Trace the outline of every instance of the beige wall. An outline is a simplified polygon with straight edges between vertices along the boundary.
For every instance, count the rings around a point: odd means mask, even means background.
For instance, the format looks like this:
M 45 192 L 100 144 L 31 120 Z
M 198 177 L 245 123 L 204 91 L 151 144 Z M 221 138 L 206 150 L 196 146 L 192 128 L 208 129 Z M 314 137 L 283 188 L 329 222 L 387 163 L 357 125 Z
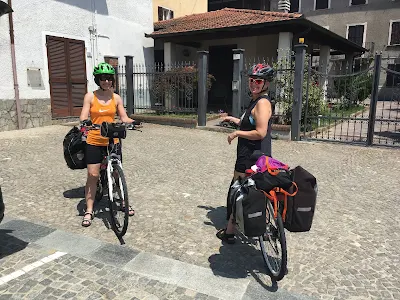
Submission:
M 268 62 L 271 62 L 271 59 L 275 60 L 277 57 L 278 35 L 267 35 L 269 36 L 249 37 L 238 38 L 215 40 L 205 40 L 201 41 L 201 48 L 199 49 L 194 48 L 186 46 L 179 45 L 175 45 L 176 54 L 175 58 L 177 62 L 197 62 L 197 51 L 203 50 L 208 51 L 210 46 L 230 45 L 235 44 L 238 46 L 236 48 L 245 49 L 244 56 L 247 62 L 253 61 L 259 59 L 264 59 Z M 189 56 L 183 56 L 183 50 L 188 48 L 189 52 Z M 233 53 L 227 53 L 227 55 L 233 56 Z
M 375 42 L 375 51 L 387 51 L 398 50 L 399 47 L 387 46 L 389 37 L 390 20 L 400 20 L 400 8 L 394 9 L 362 12 L 344 12 L 338 19 L 338 14 L 307 16 L 308 19 L 322 26 L 329 26 L 329 30 L 330 30 L 346 38 L 347 26 L 349 24 L 362 24 L 367 23 L 366 26 L 365 42 L 368 43 Z
M 208 0 L 153 0 L 153 18 L 154 22 L 158 22 L 158 6 L 164 7 L 170 9 L 174 12 L 174 18 L 182 17 L 182 16 L 199 13 L 203 13 L 208 11 Z

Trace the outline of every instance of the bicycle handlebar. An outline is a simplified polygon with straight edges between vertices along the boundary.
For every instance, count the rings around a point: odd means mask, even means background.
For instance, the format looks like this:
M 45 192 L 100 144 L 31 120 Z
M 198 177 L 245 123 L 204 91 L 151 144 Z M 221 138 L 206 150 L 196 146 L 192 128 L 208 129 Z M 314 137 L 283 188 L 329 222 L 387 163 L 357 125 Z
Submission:
M 142 123 L 140 122 L 134 121 L 133 123 L 115 122 L 110 122 L 107 124 L 118 124 L 118 126 L 123 126 L 128 130 L 136 130 L 142 132 L 139 128 L 141 127 Z M 91 121 L 85 123 L 85 121 L 81 122 L 81 128 L 85 128 L 87 130 L 100 130 L 101 125 L 97 124 L 92 124 Z

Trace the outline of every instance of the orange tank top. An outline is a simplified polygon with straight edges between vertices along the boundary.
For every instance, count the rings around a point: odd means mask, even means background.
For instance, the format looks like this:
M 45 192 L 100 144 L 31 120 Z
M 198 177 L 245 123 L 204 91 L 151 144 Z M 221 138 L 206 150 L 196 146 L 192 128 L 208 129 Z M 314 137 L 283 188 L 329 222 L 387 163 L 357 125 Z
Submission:
M 99 102 L 95 92 L 94 93 L 94 97 L 90 109 L 90 115 L 92 123 L 100 125 L 104 122 L 113 122 L 117 111 L 117 104 L 114 98 L 114 93 L 111 100 L 107 105 L 104 105 Z M 100 130 L 90 130 L 88 134 L 86 142 L 91 145 L 98 146 L 107 146 L 109 143 L 109 139 L 105 138 L 100 135 Z M 114 143 L 118 143 L 118 139 L 114 139 Z

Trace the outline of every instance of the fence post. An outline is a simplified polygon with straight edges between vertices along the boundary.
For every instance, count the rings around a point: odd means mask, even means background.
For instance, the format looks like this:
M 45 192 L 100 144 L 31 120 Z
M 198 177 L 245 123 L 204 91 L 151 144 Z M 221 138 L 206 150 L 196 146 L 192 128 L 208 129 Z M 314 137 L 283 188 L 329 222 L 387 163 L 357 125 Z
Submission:
M 241 110 L 241 106 L 243 102 L 242 89 L 242 72 L 244 68 L 244 49 L 233 49 L 233 67 L 232 96 L 232 116 L 236 117 L 236 118 L 240 117 Z
M 114 66 L 115 72 L 115 85 L 114 89 L 116 94 L 120 95 L 119 80 L 119 69 L 118 64 L 115 68 Z
M 131 114 L 134 114 L 134 96 L 133 75 L 133 56 L 125 56 L 126 62 L 125 74 L 126 80 L 126 102 L 127 108 L 126 108 L 129 118 Z
M 380 79 L 381 63 L 381 54 L 376 54 L 375 56 L 374 67 L 374 76 L 371 96 L 371 100 L 369 110 L 369 120 L 368 124 L 367 141 L 367 146 L 371 146 L 373 143 L 374 131 L 376 115 L 377 102 L 378 98 L 379 84 Z
M 293 104 L 292 110 L 291 133 L 291 141 L 299 141 L 300 139 L 301 116 L 302 102 L 303 87 L 304 75 L 304 66 L 305 56 L 306 50 L 308 46 L 300 42 L 301 43 L 294 46 L 295 52 L 295 70 L 294 81 Z
M 198 108 L 198 126 L 206 126 L 206 115 L 208 100 L 207 76 L 208 72 L 208 51 L 198 51 Z

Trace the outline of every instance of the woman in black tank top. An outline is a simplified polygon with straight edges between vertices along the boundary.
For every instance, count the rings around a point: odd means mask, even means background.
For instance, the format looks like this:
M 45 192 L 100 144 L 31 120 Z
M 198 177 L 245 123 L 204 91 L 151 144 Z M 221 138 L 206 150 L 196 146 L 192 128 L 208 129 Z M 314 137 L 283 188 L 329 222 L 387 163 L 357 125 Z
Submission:
M 273 80 L 275 73 L 272 67 L 267 64 L 259 64 L 252 67 L 249 72 L 249 86 L 252 96 L 252 100 L 240 119 L 230 116 L 225 119 L 238 125 L 240 129 L 228 135 L 228 142 L 230 145 L 233 139 L 238 138 L 237 151 L 237 157 L 235 165 L 234 174 L 231 184 L 237 179 L 245 176 L 245 170 L 250 168 L 252 164 L 250 160 L 251 155 L 257 150 L 263 152 L 266 156 L 271 156 L 271 124 L 272 106 L 267 93 L 270 82 Z M 226 229 L 222 229 L 217 232 L 217 237 L 231 244 L 235 243 L 234 230 L 234 225 L 232 222 L 232 209 L 229 197 L 229 192 L 228 190 L 227 203 L 227 216 L 228 224 Z

